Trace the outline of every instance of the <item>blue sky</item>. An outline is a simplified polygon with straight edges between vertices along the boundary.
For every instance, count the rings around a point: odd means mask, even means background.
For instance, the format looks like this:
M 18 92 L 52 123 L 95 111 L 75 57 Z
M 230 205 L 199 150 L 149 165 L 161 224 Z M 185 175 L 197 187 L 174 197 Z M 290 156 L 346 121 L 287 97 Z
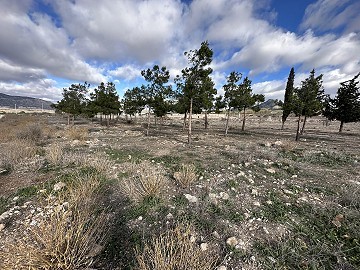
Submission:
M 254 92 L 265 94 L 266 99 L 275 98 L 282 99 L 288 74 L 291 67 L 295 67 L 296 79 L 294 83 L 298 84 L 307 77 L 310 71 L 315 68 L 317 74 L 323 74 L 325 92 L 334 95 L 340 82 L 350 79 L 360 71 L 360 1 L 356 0 L 197 0 L 190 1 L 168 0 L 0 0 L 0 92 L 13 95 L 29 96 L 55 101 L 61 99 L 62 88 L 74 83 L 90 82 L 93 89 L 101 82 L 114 81 L 120 96 L 128 89 L 143 84 L 140 71 L 156 64 L 167 66 L 173 78 L 188 64 L 183 55 L 184 51 L 199 48 L 202 41 L 208 40 L 214 52 L 212 76 L 220 95 L 227 76 L 231 71 L 238 71 L 252 80 Z

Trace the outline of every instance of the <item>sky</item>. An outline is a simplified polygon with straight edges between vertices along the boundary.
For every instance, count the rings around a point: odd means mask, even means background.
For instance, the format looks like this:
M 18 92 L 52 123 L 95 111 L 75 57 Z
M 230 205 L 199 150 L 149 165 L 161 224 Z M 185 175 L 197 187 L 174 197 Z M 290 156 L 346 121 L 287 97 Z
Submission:
M 167 67 L 173 79 L 188 63 L 183 52 L 200 48 L 201 42 L 207 40 L 214 52 L 212 76 L 219 94 L 223 94 L 222 87 L 231 71 L 240 72 L 251 79 L 254 93 L 263 93 L 266 99 L 283 99 L 285 86 L 291 66 L 295 68 L 295 86 L 309 76 L 310 71 L 314 68 L 317 75 L 323 74 L 323 83 L 326 93 L 334 95 L 339 87 L 339 83 L 353 78 L 360 70 L 360 0 L 355 0 L 101 0 L 0 0 L 0 92 L 11 95 L 28 96 L 56 102 L 62 98 L 62 90 L 74 83 L 90 82 L 92 90 L 102 82 L 114 82 L 120 98 L 126 90 L 145 83 L 140 71 L 158 65 Z

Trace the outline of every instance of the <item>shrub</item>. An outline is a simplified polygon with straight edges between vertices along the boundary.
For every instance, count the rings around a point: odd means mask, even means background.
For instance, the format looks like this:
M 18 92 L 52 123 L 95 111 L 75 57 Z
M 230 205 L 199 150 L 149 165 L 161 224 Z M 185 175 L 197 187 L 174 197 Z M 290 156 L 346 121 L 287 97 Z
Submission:
M 165 181 L 164 172 L 161 167 L 156 167 L 148 161 L 142 161 L 140 164 L 131 163 L 126 170 L 129 177 L 121 181 L 120 186 L 121 191 L 130 199 L 134 201 L 138 201 L 143 199 L 147 197 L 158 197 L 165 187 Z
M 63 157 L 63 148 L 58 144 L 52 144 L 46 151 L 46 158 L 50 163 L 54 165 L 58 165 L 62 163 L 61 162 Z
M 65 130 L 65 136 L 71 139 L 72 140 L 77 140 L 84 141 L 88 136 L 88 130 L 87 128 L 75 127 L 71 127 Z
M 8 244 L 0 251 L 0 268 L 5 270 L 16 269 L 84 269 L 90 267 L 94 264 L 96 257 L 102 250 L 106 231 L 105 227 L 108 222 L 104 212 L 97 213 L 98 199 L 96 195 L 100 184 L 100 178 L 98 174 L 94 173 L 89 173 L 84 175 L 74 175 L 74 183 L 69 186 L 66 191 L 56 195 L 52 194 L 43 208 L 44 213 L 44 217 L 37 220 L 36 225 L 30 223 L 26 223 L 21 231 L 23 234 L 16 239 L 14 243 Z
M 192 164 L 182 164 L 180 167 L 179 171 L 175 172 L 173 176 L 176 181 L 184 188 L 188 187 L 194 182 L 198 179 L 198 175 L 196 169 L 196 167 Z
M 39 141 L 42 137 L 42 130 L 40 125 L 38 124 L 29 124 L 31 125 L 27 125 L 24 129 L 18 131 L 16 135 L 17 139 L 26 140 L 32 141 L 35 142 Z
M 214 269 L 218 258 L 208 251 L 202 251 L 196 243 L 191 238 L 191 226 L 187 225 L 180 225 L 168 231 L 156 238 L 153 238 L 151 242 L 146 243 L 142 251 L 136 250 L 136 255 L 137 265 L 136 270 L 154 270 L 152 269 L 163 270 L 173 269 L 182 270 L 186 270 L 190 269 L 195 270 L 207 270 Z
M 1 163 L 3 164 L 7 164 L 7 167 L 13 167 L 22 160 L 33 157 L 35 156 L 38 150 L 38 149 L 34 144 L 33 142 L 26 140 L 19 140 L 19 139 L 13 141 L 9 143 L 0 145 L 1 159 Z

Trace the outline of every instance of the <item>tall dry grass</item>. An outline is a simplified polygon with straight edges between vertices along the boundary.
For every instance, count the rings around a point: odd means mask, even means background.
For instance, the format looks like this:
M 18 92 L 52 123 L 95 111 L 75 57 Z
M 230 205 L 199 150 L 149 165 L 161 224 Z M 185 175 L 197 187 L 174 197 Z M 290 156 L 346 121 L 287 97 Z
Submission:
M 133 163 L 128 164 L 126 171 L 128 176 L 121 180 L 120 185 L 120 189 L 125 196 L 134 201 L 138 201 L 142 200 L 147 197 L 157 197 L 161 195 L 165 188 L 166 184 L 165 172 L 162 168 L 155 165 L 148 161 L 143 161 L 139 164 Z
M 211 270 L 215 268 L 218 258 L 217 256 L 208 251 L 202 251 L 196 242 L 191 241 L 191 236 L 192 230 L 190 225 L 179 225 L 167 231 L 158 237 L 154 238 L 149 242 L 145 244 L 143 250 L 136 250 L 136 255 L 137 265 L 136 270 L 168 270 L 172 269 L 181 270 Z
M 106 234 L 108 221 L 104 212 L 97 213 L 98 201 L 98 190 L 101 183 L 99 174 L 95 173 L 74 175 L 73 183 L 63 192 L 55 196 L 51 195 L 47 201 L 43 208 L 44 213 L 42 218 L 38 217 L 35 224 L 29 223 L 23 224 L 22 232 L 21 236 L 12 243 L 8 243 L 0 252 L 0 268 L 4 270 L 17 269 L 24 269 L 33 270 L 37 269 L 58 270 L 67 270 L 84 269 L 92 267 L 96 261 L 96 257 L 102 250 Z
M 174 178 L 181 187 L 186 188 L 190 186 L 193 183 L 199 178 L 196 168 L 193 164 L 181 164 L 181 165 L 178 171 L 175 172 L 173 176 Z
M 68 128 L 67 128 L 64 133 L 64 136 L 72 140 L 75 140 L 84 141 L 88 138 L 89 134 L 89 130 L 87 128 L 83 127 L 78 127 L 72 126 Z

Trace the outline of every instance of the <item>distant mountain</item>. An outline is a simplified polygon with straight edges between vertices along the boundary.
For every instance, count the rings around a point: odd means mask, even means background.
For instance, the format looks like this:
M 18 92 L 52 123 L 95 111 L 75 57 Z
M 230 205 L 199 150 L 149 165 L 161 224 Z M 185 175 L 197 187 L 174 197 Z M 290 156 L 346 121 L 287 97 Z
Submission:
M 21 108 L 37 108 L 41 109 L 42 108 L 47 110 L 49 109 L 53 109 L 49 106 L 53 103 L 40 99 L 28 97 L 18 96 L 13 96 L 0 93 L 0 107 L 6 107 L 15 108 L 15 104 L 17 108 L 23 107 Z
M 280 109 L 280 108 L 277 104 L 278 100 L 272 99 L 270 99 L 260 104 L 259 107 L 262 109 L 266 108 L 267 109 Z

